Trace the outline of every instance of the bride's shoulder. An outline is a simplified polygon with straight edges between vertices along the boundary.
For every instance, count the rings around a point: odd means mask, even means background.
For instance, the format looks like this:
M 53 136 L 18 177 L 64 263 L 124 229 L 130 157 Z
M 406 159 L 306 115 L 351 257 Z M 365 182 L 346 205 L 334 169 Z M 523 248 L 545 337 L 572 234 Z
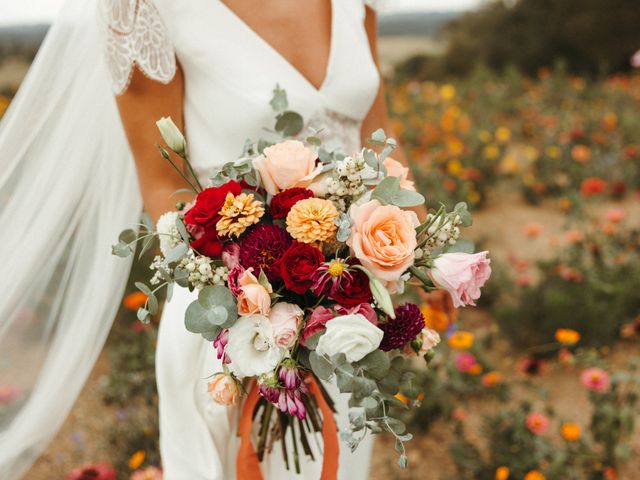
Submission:
M 158 0 L 99 0 L 101 17 L 105 35 L 105 49 L 108 67 L 111 74 L 113 87 L 115 94 L 122 94 L 128 86 L 135 65 L 147 76 L 162 83 L 169 83 L 176 73 L 176 58 L 170 32 L 162 15 Z

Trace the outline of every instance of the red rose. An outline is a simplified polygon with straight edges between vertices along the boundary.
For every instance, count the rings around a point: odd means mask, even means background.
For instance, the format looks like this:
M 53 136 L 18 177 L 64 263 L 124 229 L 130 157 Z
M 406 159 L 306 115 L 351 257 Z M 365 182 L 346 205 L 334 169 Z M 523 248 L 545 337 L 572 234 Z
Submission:
M 314 282 L 314 275 L 320 265 L 324 260 L 324 256 L 320 250 L 310 245 L 302 243 L 294 242 L 284 254 L 280 262 L 280 273 L 287 289 L 299 294 L 303 294 L 310 289 Z
M 342 306 L 348 308 L 354 307 L 364 303 L 370 303 L 373 299 L 369 284 L 369 280 L 366 274 L 360 270 L 356 269 L 349 269 L 349 272 L 342 275 L 340 281 L 334 284 L 329 293 L 329 296 Z M 348 263 L 352 265 L 359 262 L 351 260 Z
M 220 211 L 224 204 L 227 194 L 230 192 L 238 196 L 242 191 L 241 185 L 238 182 L 230 181 L 219 187 L 211 187 L 204 190 L 197 195 L 194 205 L 186 212 L 184 219 L 188 229 L 194 239 L 191 243 L 191 247 L 201 254 L 210 257 L 218 257 L 222 252 L 222 243 L 219 239 L 216 228 L 216 225 L 220 218 Z
M 293 206 L 299 201 L 308 198 L 314 197 L 314 193 L 310 190 L 305 188 L 290 188 L 279 193 L 274 196 L 271 202 L 271 213 L 274 219 L 285 218 Z

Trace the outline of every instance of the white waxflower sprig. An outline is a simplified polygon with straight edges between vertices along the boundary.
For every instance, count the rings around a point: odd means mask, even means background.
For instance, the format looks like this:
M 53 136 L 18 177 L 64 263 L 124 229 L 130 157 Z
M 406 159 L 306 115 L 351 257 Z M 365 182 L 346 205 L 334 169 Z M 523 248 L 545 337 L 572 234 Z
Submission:
M 327 179 L 327 185 L 328 199 L 334 202 L 337 208 L 341 211 L 346 211 L 353 200 L 358 198 L 365 193 L 366 189 L 363 178 L 367 168 L 367 164 L 362 156 L 351 157 L 349 156 L 337 162 L 336 161 L 332 176 Z
M 195 288 L 199 290 L 208 285 L 224 285 L 228 278 L 228 268 L 224 266 L 214 267 L 209 257 L 192 255 L 182 259 L 179 266 L 188 273 L 188 281 Z

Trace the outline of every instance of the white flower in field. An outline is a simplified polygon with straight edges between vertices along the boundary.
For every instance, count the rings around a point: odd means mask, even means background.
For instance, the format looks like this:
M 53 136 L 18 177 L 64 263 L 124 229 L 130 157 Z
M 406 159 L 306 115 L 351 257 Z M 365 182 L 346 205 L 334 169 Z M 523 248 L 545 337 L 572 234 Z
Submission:
M 164 256 L 179 243 L 181 239 L 176 223 L 178 216 L 178 212 L 171 211 L 162 215 L 158 220 L 156 225 L 156 229 L 159 235 L 160 249 Z
M 240 317 L 237 321 L 229 330 L 228 342 L 225 351 L 231 360 L 230 369 L 240 378 L 263 375 L 274 370 L 287 351 L 276 344 L 272 325 L 269 319 L 262 315 L 256 314 L 254 315 Z
M 333 318 L 326 323 L 326 331 L 320 338 L 316 350 L 319 355 L 325 355 L 329 357 L 339 353 L 344 353 L 348 362 L 352 363 L 360 360 L 378 348 L 384 335 L 383 331 L 371 323 L 367 318 L 360 314 L 352 314 Z

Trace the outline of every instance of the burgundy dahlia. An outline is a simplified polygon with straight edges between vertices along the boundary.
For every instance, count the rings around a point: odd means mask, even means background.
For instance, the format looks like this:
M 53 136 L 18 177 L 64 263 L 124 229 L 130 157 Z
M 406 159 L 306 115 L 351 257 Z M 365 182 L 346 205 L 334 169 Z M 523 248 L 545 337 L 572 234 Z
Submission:
M 270 281 L 277 281 L 281 280 L 279 261 L 292 243 L 292 239 L 284 229 L 272 224 L 260 224 L 251 230 L 241 241 L 239 257 L 241 266 L 247 269 L 253 267 L 256 277 L 262 269 Z
M 388 318 L 386 322 L 378 325 L 379 328 L 383 330 L 384 334 L 383 339 L 380 345 L 380 349 L 384 351 L 388 351 L 401 348 L 416 338 L 424 328 L 424 318 L 420 310 L 415 304 L 408 303 L 395 308 L 396 319 Z

